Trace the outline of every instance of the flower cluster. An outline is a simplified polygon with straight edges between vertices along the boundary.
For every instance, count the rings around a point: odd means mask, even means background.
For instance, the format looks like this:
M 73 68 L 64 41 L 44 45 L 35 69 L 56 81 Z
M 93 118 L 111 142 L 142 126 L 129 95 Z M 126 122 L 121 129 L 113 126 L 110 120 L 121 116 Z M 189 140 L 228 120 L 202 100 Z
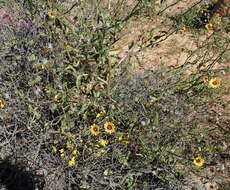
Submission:
M 116 129 L 115 125 L 111 122 L 107 122 L 104 124 L 104 128 L 105 132 L 110 134 L 114 133 Z M 90 132 L 94 135 L 98 135 L 100 132 L 100 126 L 95 124 L 94 124 L 90 126 Z
M 99 157 L 107 150 L 103 149 L 109 144 L 109 140 L 107 140 L 107 138 L 105 139 L 99 139 L 97 145 L 96 143 L 93 149 L 94 149 L 93 153 L 94 151 L 94 156 Z M 111 134 L 115 132 L 116 128 L 116 126 L 111 122 L 105 122 L 104 125 L 104 131 L 109 134 Z M 100 134 L 100 131 L 101 127 L 99 125 L 95 124 L 94 124 L 90 126 L 90 131 L 92 135 L 96 135 L 95 136 Z
M 52 151 L 55 153 L 59 154 L 60 157 L 64 159 L 68 159 L 68 162 L 69 166 L 74 166 L 76 163 L 75 162 L 77 158 L 78 153 L 79 154 L 78 150 L 71 145 L 72 144 L 67 143 L 65 147 L 61 147 L 57 144 L 59 143 L 55 141 L 53 146 L 52 147 Z
M 123 134 L 125 133 L 120 133 L 117 138 L 120 143 L 124 145 L 128 145 L 130 142 L 130 136 L 128 135 Z
M 107 113 L 106 112 L 105 110 L 101 111 L 96 115 L 96 118 L 98 118 L 103 116 Z
M 107 140 L 103 140 L 102 138 L 99 142 L 100 145 L 104 147 L 108 145 L 109 141 Z
M 220 87 L 221 83 L 221 79 L 217 77 L 213 78 L 209 80 L 209 79 L 206 75 L 204 78 L 203 76 L 203 81 L 204 83 L 208 83 L 208 85 L 212 88 L 216 88 Z

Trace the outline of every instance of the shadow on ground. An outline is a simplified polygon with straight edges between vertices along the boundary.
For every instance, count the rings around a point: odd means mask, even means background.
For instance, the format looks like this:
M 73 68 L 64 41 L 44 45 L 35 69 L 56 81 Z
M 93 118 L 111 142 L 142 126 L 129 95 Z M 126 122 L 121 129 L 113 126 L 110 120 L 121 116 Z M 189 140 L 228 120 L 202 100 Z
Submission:
M 39 179 L 33 172 L 29 171 L 25 171 L 25 168 L 23 168 L 19 165 L 21 164 L 14 165 L 9 162 L 10 161 L 5 160 L 4 161 L 0 161 L 0 189 L 13 190 L 39 190 L 43 189 L 43 187 L 44 183 L 42 182 L 41 177 Z

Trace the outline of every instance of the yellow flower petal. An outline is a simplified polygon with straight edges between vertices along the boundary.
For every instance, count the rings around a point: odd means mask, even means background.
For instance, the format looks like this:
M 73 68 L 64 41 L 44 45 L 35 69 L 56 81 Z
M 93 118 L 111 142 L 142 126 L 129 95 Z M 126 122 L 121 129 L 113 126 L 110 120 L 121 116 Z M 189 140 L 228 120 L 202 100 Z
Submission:
M 60 149 L 59 151 L 60 153 L 64 153 L 64 149 Z
M 104 139 L 100 140 L 100 142 L 99 142 L 101 146 L 105 146 L 104 147 L 108 145 L 109 141 L 107 140 L 102 140 Z
M 69 161 L 69 166 L 72 166 L 76 164 L 75 162 L 76 158 L 74 155 Z
M 57 12 L 52 10 L 49 10 L 48 13 L 49 18 L 53 19 L 57 16 Z
M 118 138 L 118 141 L 122 141 L 124 134 L 125 133 L 120 133 L 117 138 Z
M 209 82 L 209 86 L 212 88 L 218 88 L 221 84 L 221 79 L 219 78 L 212 78 Z
M 47 86 L 43 88 L 43 91 L 48 94 L 51 93 L 51 87 Z
M 105 132 L 110 133 L 110 134 L 115 132 L 116 127 L 115 126 L 112 122 L 106 122 L 104 125 Z
M 122 139 L 121 144 L 126 145 L 130 144 L 129 143 L 129 141 L 127 140 L 123 140 Z
M 205 28 L 208 30 L 213 30 L 214 29 L 213 24 L 209 23 L 205 25 Z
M 203 78 L 203 82 L 206 83 L 210 80 L 209 79 L 208 76 L 204 76 Z
M 75 164 L 75 160 L 70 160 L 69 162 L 69 166 L 74 166 Z
M 197 165 L 195 166 L 199 167 L 203 166 L 204 162 L 204 160 L 200 157 L 196 157 L 196 159 L 195 157 L 193 161 L 194 165 Z
M 52 146 L 53 152 L 57 152 L 57 148 L 54 146 Z
M 67 150 L 68 149 L 72 148 L 71 147 L 71 146 L 68 142 L 66 145 Z
M 93 135 L 97 135 L 101 132 L 99 132 L 100 126 L 99 126 L 95 124 L 94 124 L 90 126 L 90 131 Z
M 63 102 L 62 97 L 58 94 L 54 96 L 54 101 L 58 103 L 62 103 Z
M 0 108 L 4 108 L 5 104 L 4 100 L 1 98 L 0 99 Z
M 102 153 L 106 152 L 105 151 L 104 149 L 101 149 L 97 152 Z
M 186 27 L 182 27 L 180 30 L 181 33 L 183 33 L 187 31 Z
M 72 152 L 72 155 L 77 155 L 78 152 L 75 148 Z

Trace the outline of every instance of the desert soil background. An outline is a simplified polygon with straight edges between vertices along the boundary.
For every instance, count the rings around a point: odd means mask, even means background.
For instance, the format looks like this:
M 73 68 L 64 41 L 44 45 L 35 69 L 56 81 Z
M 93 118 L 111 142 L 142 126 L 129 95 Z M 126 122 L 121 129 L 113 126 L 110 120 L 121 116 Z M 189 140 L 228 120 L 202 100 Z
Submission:
M 172 19 L 169 19 L 186 11 L 190 7 L 196 4 L 198 0 L 183 0 L 178 3 L 174 0 L 165 0 L 162 4 L 160 1 L 156 1 L 156 11 L 159 12 L 169 6 L 161 15 L 152 14 L 152 19 L 135 20 L 131 20 L 123 30 L 121 33 L 121 39 L 116 42 L 113 47 L 120 61 L 124 60 L 131 53 L 137 55 L 142 62 L 138 62 L 133 56 L 132 59 L 133 67 L 131 73 L 136 74 L 142 73 L 146 71 L 152 71 L 161 70 L 167 67 L 181 65 L 186 62 L 194 60 L 198 57 L 195 56 L 188 60 L 188 57 L 192 52 L 208 42 L 214 31 L 208 31 L 204 29 L 199 33 L 189 29 L 183 29 L 176 32 Z M 214 101 L 210 108 L 210 115 L 214 112 L 224 116 L 226 120 L 226 127 L 230 126 L 230 76 L 223 73 L 222 78 L 223 84 L 225 87 L 222 91 L 222 95 L 221 100 Z M 191 173 L 190 179 L 187 179 L 190 184 L 197 187 L 198 190 L 209 190 L 218 189 L 218 185 L 216 183 L 206 182 L 205 178 L 193 176 Z M 216 64 L 214 68 L 230 69 L 230 50 L 229 53 L 223 56 L 223 60 L 221 65 Z M 73 8 L 69 13 L 64 16 L 72 23 L 72 27 L 75 27 L 75 22 L 74 18 L 76 15 L 77 9 Z M 155 40 L 153 47 L 150 47 L 149 40 L 151 30 L 154 31 L 152 35 L 158 37 L 168 33 L 172 33 L 169 35 Z M 139 44 L 137 43 L 130 49 L 129 46 L 132 42 L 137 42 L 139 41 L 146 43 L 147 46 L 144 51 L 139 51 Z M 224 179 L 230 183 L 230 171 L 226 170 L 223 173 Z M 225 17 L 229 15 L 220 8 L 219 6 L 216 13 Z M 68 10 L 75 1 L 74 0 L 63 4 L 67 10 Z M 226 168 L 230 168 L 230 158 L 226 158 L 226 163 L 225 161 Z M 89 4 L 88 11 L 94 9 L 94 5 L 93 0 Z M 229 107 L 223 107 L 221 103 L 223 101 L 228 102 Z M 54 177 L 50 175 L 50 182 L 55 184 Z M 129 0 L 128 3 L 132 9 L 133 4 L 133 0 Z M 194 71 L 192 70 L 186 71 L 188 76 Z M 226 32 L 224 35 L 230 38 L 230 34 Z M 230 0 L 226 0 L 223 2 L 230 4 Z M 112 7 L 112 1 L 105 1 L 105 3 L 111 3 Z M 45 173 L 45 170 L 36 171 Z M 207 168 L 207 175 L 213 175 L 208 173 L 209 171 Z M 202 51 L 198 54 L 202 56 Z M 230 151 L 230 147 L 229 146 L 227 151 Z M 210 56 L 212 53 L 210 50 Z M 191 190 L 188 186 L 188 190 Z M 54 175 L 56 175 L 54 170 Z M 211 1 L 205 0 L 209 2 Z

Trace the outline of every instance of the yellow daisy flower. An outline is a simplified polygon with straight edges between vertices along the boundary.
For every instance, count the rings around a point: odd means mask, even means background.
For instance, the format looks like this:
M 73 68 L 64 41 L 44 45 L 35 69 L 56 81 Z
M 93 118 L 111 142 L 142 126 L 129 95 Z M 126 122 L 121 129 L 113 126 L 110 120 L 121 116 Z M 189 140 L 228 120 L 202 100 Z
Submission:
M 66 146 L 67 149 L 71 149 L 72 145 L 71 147 L 71 144 L 67 143 Z
M 127 140 L 123 140 L 122 139 L 121 144 L 126 145 L 130 144 L 129 143 L 129 141 Z
M 219 78 L 212 78 L 209 82 L 209 86 L 212 88 L 218 88 L 221 84 L 221 79 Z
M 52 148 L 53 152 L 57 152 L 57 148 L 54 146 L 52 146 Z
M 49 10 L 48 13 L 49 18 L 53 19 L 57 16 L 57 12 L 52 10 Z
M 58 103 L 62 103 L 63 102 L 62 97 L 58 94 L 54 96 L 54 101 Z
M 196 159 L 195 157 L 193 161 L 194 165 L 197 165 L 195 166 L 199 167 L 203 166 L 204 162 L 204 160 L 200 157 L 196 157 Z
M 104 149 L 101 149 L 97 152 L 102 153 L 106 152 L 105 151 Z
M 208 30 L 213 30 L 214 28 L 213 24 L 209 23 L 205 25 L 205 28 Z
M 100 133 L 99 130 L 100 126 L 99 126 L 95 124 L 93 124 L 92 126 L 91 124 L 90 131 L 93 135 L 98 135 Z
M 124 133 L 120 133 L 117 138 L 120 142 L 121 141 L 123 140 Z
M 111 122 L 106 122 L 104 125 L 105 132 L 110 133 L 110 134 L 115 132 L 115 128 L 116 128 L 114 124 Z
M 98 149 L 96 153 L 95 152 L 95 156 L 99 157 L 100 156 L 104 153 L 105 153 L 105 150 L 103 149 Z
M 182 27 L 180 30 L 181 33 L 183 33 L 187 31 L 186 27 Z
M 75 148 L 72 152 L 72 155 L 77 155 L 78 152 Z
M 209 79 L 208 76 L 204 76 L 203 78 L 203 82 L 206 83 L 210 80 Z
M 75 163 L 76 157 L 75 156 L 73 157 L 69 160 L 69 166 L 73 166 L 77 163 Z
M 121 142 L 121 144 L 126 145 L 130 144 L 129 143 L 129 136 L 126 135 L 125 137 L 124 133 L 120 133 L 117 138 L 119 139 L 117 140 Z
M 48 86 L 47 86 L 43 88 L 43 91 L 48 94 L 49 93 L 51 92 L 51 88 Z
M 64 149 L 60 149 L 59 151 L 60 153 L 64 153 Z
M 100 111 L 96 116 L 96 118 L 98 118 L 105 115 L 106 113 L 106 111 L 104 110 L 102 111 Z
M 5 104 L 4 100 L 1 98 L 0 99 L 0 108 L 4 108 Z
M 99 142 L 101 146 L 105 146 L 104 147 L 108 145 L 109 141 L 107 140 L 102 140 L 104 139 L 100 140 L 100 142 Z

